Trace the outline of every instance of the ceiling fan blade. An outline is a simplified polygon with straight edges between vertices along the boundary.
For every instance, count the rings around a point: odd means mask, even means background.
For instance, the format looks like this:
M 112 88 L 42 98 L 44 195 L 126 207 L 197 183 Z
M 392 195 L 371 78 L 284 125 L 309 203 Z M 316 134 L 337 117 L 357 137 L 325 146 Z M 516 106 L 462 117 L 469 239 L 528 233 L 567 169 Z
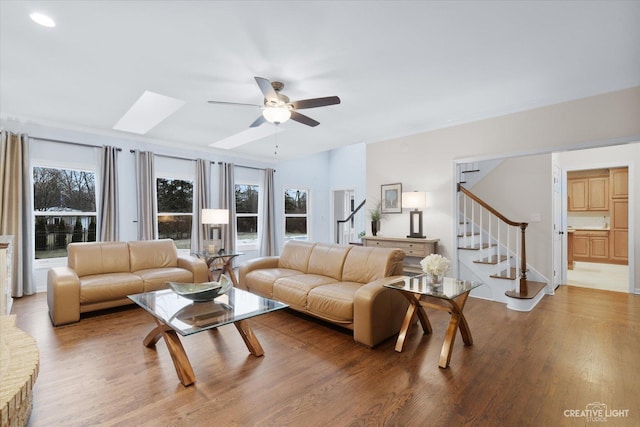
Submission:
M 279 99 L 276 92 L 272 86 L 270 80 L 260 77 L 254 77 L 264 96 L 268 101 L 278 101 Z
M 314 127 L 320 124 L 320 123 L 313 119 L 305 115 L 299 113 L 295 111 L 291 111 L 291 120 L 297 121 L 298 122 L 309 126 Z
M 262 106 L 257 104 L 243 103 L 234 102 L 216 101 L 211 101 L 211 100 L 207 102 L 209 103 L 216 104 L 236 105 L 253 106 L 257 107 L 261 107 Z
M 295 101 L 291 103 L 294 109 L 304 109 L 313 108 L 331 105 L 340 104 L 340 98 L 337 96 L 331 96 L 329 97 L 318 98 Z
M 260 115 L 250 126 L 251 128 L 256 127 L 257 127 L 263 124 L 266 120 L 264 117 L 265 116 Z

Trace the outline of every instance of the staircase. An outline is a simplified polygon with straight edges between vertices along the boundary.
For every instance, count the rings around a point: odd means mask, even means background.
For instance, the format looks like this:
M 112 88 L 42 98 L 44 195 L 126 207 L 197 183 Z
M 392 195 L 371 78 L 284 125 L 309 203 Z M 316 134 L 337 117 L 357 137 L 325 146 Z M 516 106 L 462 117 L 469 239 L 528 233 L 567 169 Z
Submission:
M 511 221 L 506 217 L 458 183 L 459 205 L 458 244 L 458 264 L 459 275 L 462 279 L 482 282 L 486 285 L 473 290 L 472 296 L 505 303 L 509 309 L 520 311 L 530 311 L 543 297 L 548 283 L 544 276 L 530 267 L 526 262 L 526 233 L 527 223 Z

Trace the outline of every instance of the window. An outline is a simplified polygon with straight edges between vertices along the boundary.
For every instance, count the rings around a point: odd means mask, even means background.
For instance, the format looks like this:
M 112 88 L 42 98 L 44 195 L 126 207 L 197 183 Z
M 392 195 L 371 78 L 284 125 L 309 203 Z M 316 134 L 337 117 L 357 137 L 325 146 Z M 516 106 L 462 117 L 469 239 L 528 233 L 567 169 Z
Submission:
M 259 186 L 251 184 L 235 184 L 236 211 L 237 231 L 237 238 L 236 242 L 238 248 L 242 247 L 246 249 L 253 247 L 257 247 L 258 243 L 258 225 L 259 203 Z
M 302 189 L 286 189 L 284 194 L 285 214 L 285 241 L 292 240 L 309 240 L 308 231 L 308 190 Z
M 95 176 L 94 171 L 43 167 L 33 167 L 33 190 L 35 254 L 36 259 L 67 257 L 67 244 L 73 242 L 96 241 L 96 205 Z
M 193 212 L 193 182 L 188 180 L 164 178 L 157 178 L 158 236 L 161 239 L 167 238 L 173 239 L 176 245 L 177 249 L 189 249 L 191 246 L 191 236 Z

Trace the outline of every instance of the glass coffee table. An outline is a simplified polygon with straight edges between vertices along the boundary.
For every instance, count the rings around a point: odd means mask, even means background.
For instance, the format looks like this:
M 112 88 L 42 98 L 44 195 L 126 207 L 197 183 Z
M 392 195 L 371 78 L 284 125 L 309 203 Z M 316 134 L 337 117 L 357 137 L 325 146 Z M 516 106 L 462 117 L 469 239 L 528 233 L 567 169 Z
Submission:
M 439 360 L 439 366 L 446 369 L 449 365 L 457 329 L 459 328 L 465 345 L 469 346 L 473 344 L 471 333 L 466 319 L 462 312 L 471 290 L 482 285 L 482 283 L 458 280 L 453 278 L 444 277 L 440 283 L 434 284 L 425 273 L 414 277 L 406 276 L 400 281 L 384 285 L 385 287 L 398 290 L 409 300 L 409 304 L 395 347 L 396 352 L 402 352 L 404 345 L 405 339 L 415 321 L 417 315 L 425 334 L 429 334 L 433 331 L 430 322 L 424 308 L 426 307 L 449 312 L 451 317 L 444 340 Z
M 132 295 L 127 297 L 144 309 L 153 316 L 157 326 L 144 338 L 143 343 L 146 347 L 153 348 L 160 338 L 164 339 L 181 383 L 185 386 L 189 386 L 195 382 L 195 374 L 178 335 L 186 336 L 233 323 L 243 339 L 250 353 L 257 357 L 264 355 L 263 349 L 248 323 L 247 319 L 288 307 L 287 305 L 277 301 L 262 297 L 240 289 L 232 288 L 227 293 L 220 296 L 211 301 L 201 302 L 195 302 L 179 295 L 170 289 Z

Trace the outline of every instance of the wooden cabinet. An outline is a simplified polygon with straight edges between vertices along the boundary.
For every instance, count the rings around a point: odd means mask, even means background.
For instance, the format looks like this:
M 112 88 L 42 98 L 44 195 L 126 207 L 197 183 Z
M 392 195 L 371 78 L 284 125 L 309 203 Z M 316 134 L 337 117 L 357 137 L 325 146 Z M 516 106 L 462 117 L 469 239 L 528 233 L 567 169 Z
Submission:
M 605 230 L 575 230 L 573 238 L 573 261 L 596 262 L 606 262 L 609 258 L 609 231 Z
M 397 248 L 405 251 L 404 268 L 405 273 L 423 273 L 420 264 L 420 260 L 433 253 L 437 253 L 437 245 L 439 239 L 402 238 L 375 237 L 366 236 L 361 239 L 366 247 L 374 247 Z
M 610 170 L 610 190 L 612 199 L 621 198 L 628 198 L 628 168 L 624 167 L 625 168 L 615 168 Z
M 581 177 L 574 177 L 570 175 L 567 182 L 568 192 L 568 211 L 609 211 L 609 178 L 607 170 L 607 176 Z M 600 175 L 602 174 L 599 170 L 595 174 Z

